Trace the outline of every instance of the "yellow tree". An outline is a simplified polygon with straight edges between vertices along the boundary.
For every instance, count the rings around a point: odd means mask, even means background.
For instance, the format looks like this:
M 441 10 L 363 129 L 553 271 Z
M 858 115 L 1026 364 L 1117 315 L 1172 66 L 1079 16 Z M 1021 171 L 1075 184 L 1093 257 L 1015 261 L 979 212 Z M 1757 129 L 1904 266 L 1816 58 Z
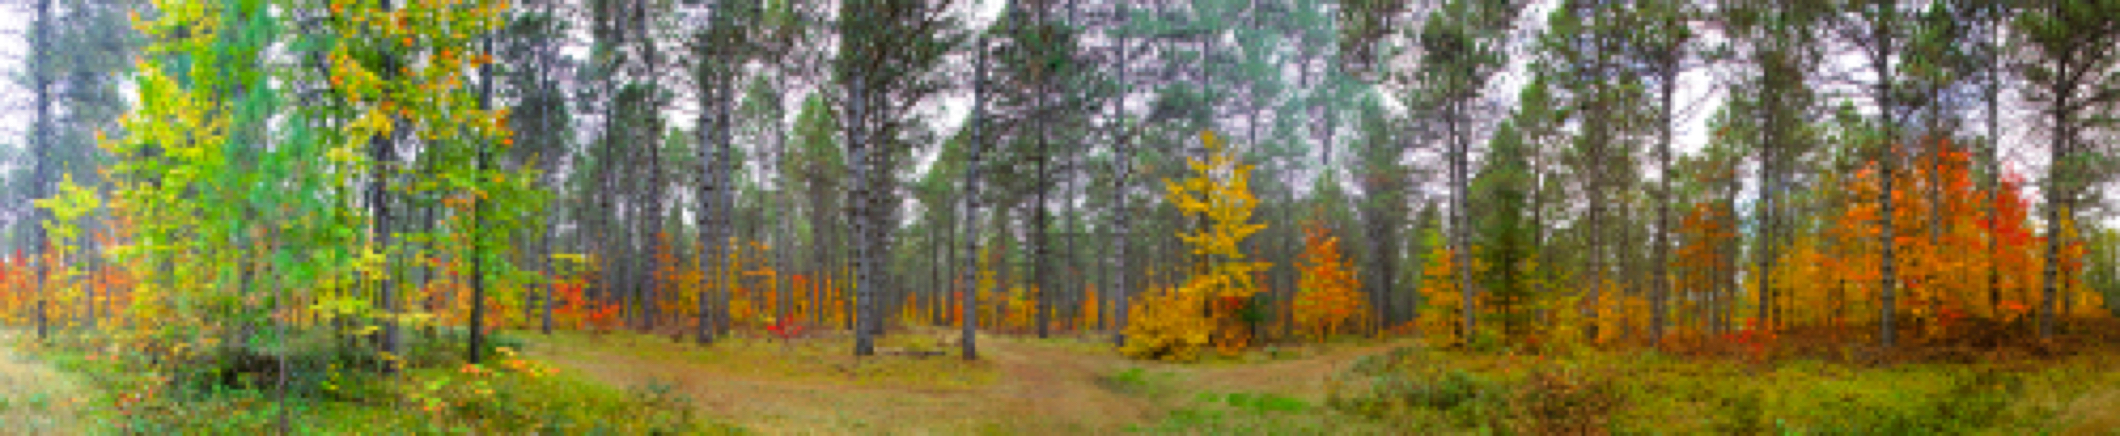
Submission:
M 1128 318 L 1127 336 L 1130 340 L 1122 350 L 1127 355 L 1142 358 L 1190 359 L 1197 348 L 1208 344 L 1208 337 L 1218 325 L 1225 331 L 1241 330 L 1243 326 L 1230 322 L 1235 308 L 1231 305 L 1215 305 L 1203 315 L 1211 301 L 1245 301 L 1259 290 L 1253 279 L 1254 273 L 1268 268 L 1271 263 L 1250 261 L 1239 248 L 1244 239 L 1264 229 L 1266 225 L 1250 223 L 1250 215 L 1259 202 L 1249 191 L 1248 176 L 1253 167 L 1237 163 L 1237 155 L 1218 141 L 1211 131 L 1203 131 L 1200 137 L 1209 154 L 1207 161 L 1189 158 L 1188 163 L 1196 174 L 1182 181 L 1165 180 L 1166 199 L 1189 217 L 1198 216 L 1207 222 L 1194 234 L 1179 233 L 1178 237 L 1193 248 L 1192 253 L 1200 264 L 1193 266 L 1200 272 L 1182 287 L 1165 291 L 1163 295 L 1144 295 Z
M 1454 251 L 1445 246 L 1436 246 L 1427 258 L 1432 259 L 1423 273 L 1424 278 L 1419 291 L 1421 295 L 1417 328 L 1430 344 L 1441 346 L 1455 346 L 1463 343 L 1465 336 L 1462 332 L 1464 325 L 1457 321 L 1463 319 L 1463 295 L 1458 287 L 1461 282 L 1455 278 L 1459 270 L 1456 263 L 1459 258 Z M 1472 274 L 1485 272 L 1477 257 L 1469 254 L 1464 258 L 1474 259 Z M 1472 251 L 1476 253 L 1479 247 L 1473 247 Z

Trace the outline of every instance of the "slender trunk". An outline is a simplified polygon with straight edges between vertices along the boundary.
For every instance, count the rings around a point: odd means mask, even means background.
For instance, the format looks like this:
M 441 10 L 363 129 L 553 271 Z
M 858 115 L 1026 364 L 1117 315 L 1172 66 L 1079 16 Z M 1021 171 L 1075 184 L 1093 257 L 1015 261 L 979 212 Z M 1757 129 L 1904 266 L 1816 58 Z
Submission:
M 556 270 L 552 268 L 553 260 L 552 240 L 557 237 L 557 231 L 560 221 L 560 215 L 556 212 L 547 224 L 545 236 L 541 241 L 541 253 L 546 256 L 542 261 L 546 268 L 547 277 L 551 280 L 557 281 Z M 547 283 L 543 288 L 543 295 L 539 302 L 542 315 L 540 327 L 541 332 L 549 337 L 552 333 L 553 321 L 554 289 L 557 283 Z M 556 152 L 544 157 L 546 161 L 546 181 L 542 184 L 555 192 L 562 192 L 559 184 L 557 163 L 561 154 Z M 537 134 L 548 135 L 553 133 L 549 125 L 548 100 L 543 100 L 533 106 L 539 129 Z M 537 55 L 541 73 L 551 71 L 548 53 L 542 50 L 551 43 L 542 36 L 540 42 L 541 47 Z M 539 97 L 548 99 L 554 94 L 552 88 L 545 88 Z M 546 3 L 543 16 L 551 17 L 551 3 Z
M 719 154 L 714 152 L 716 137 L 710 133 L 719 126 L 710 111 L 702 110 L 696 116 L 698 147 L 695 152 L 699 158 L 701 167 L 698 199 L 701 211 L 696 218 L 700 241 L 699 247 L 701 254 L 697 260 L 702 275 L 700 287 L 695 297 L 697 306 L 694 321 L 695 342 L 702 345 L 714 342 L 715 335 L 710 323 L 712 300 L 710 296 L 716 276 L 720 245 L 715 236 L 717 223 L 713 219 L 717 211 L 718 190 L 723 189 L 725 180 L 717 178 Z M 724 107 L 717 102 L 722 97 L 712 92 L 718 89 L 711 84 L 700 84 L 700 91 L 705 100 L 701 102 L 702 108 L 711 107 L 718 111 Z M 700 65 L 699 79 L 707 79 L 713 75 L 707 65 Z
M 866 87 L 869 78 L 856 71 L 847 82 L 847 117 L 845 123 L 846 136 L 855 183 L 851 197 L 855 247 L 855 311 L 856 316 L 854 356 L 874 355 L 874 337 L 868 325 L 877 322 L 869 308 L 876 306 L 875 299 L 878 293 L 874 285 L 877 279 L 872 257 L 874 253 L 871 212 L 874 184 L 870 177 L 872 160 L 871 153 L 880 152 L 878 144 L 869 144 L 875 139 L 866 137 L 869 96 Z M 847 37 L 859 38 L 862 33 L 856 32 L 861 20 L 850 20 Z M 856 55 L 843 52 L 842 56 Z
M 468 363 L 476 364 L 481 362 L 481 349 L 484 339 L 484 311 L 483 262 L 481 254 L 481 233 L 483 202 L 474 197 L 472 203 L 470 236 L 470 283 L 472 294 L 468 331 L 469 337 Z M 481 66 L 481 109 L 491 109 L 491 86 L 493 75 L 490 66 Z M 482 173 L 487 160 L 489 146 L 480 146 L 473 169 L 474 174 Z M 492 48 L 491 37 L 484 40 L 484 51 L 490 54 Z
M 49 70 L 51 56 L 49 42 L 52 23 L 51 0 L 38 0 L 34 50 L 34 79 L 36 86 L 36 114 L 33 152 L 34 163 L 31 192 L 34 198 L 47 198 L 45 186 L 49 178 L 50 166 L 48 162 L 50 156 L 51 102 Z M 52 266 L 45 255 L 49 246 L 45 229 L 41 224 L 46 213 L 44 208 L 32 208 L 31 237 L 30 245 L 36 254 L 32 261 L 36 266 L 37 305 L 35 314 L 37 337 L 41 341 L 49 338 L 47 302 L 50 297 L 47 282 Z
M 1132 160 L 1130 143 L 1131 135 L 1120 134 L 1115 145 L 1115 182 L 1113 190 L 1115 243 L 1116 285 L 1110 291 L 1114 300 L 1112 325 L 1114 346 L 1125 346 L 1125 330 L 1128 305 L 1129 273 L 1127 258 L 1129 242 L 1128 238 L 1129 220 L 1127 209 L 1127 192 Z M 1127 123 L 1125 111 L 1128 96 L 1132 91 L 1130 80 L 1130 38 L 1121 37 L 1119 41 L 1119 79 L 1122 89 L 1117 107 L 1117 122 L 1116 131 L 1125 132 Z M 1123 14 L 1122 25 L 1131 24 L 1131 14 Z M 1122 13 L 1128 10 L 1121 2 Z
M 647 159 L 645 167 L 648 176 L 645 202 L 641 205 L 647 210 L 643 217 L 647 220 L 640 233 L 645 237 L 646 258 L 655 258 L 663 252 L 667 241 L 659 234 L 662 228 L 663 212 L 663 192 L 664 184 L 661 152 L 661 118 L 659 114 L 650 115 L 647 128 L 640 131 L 640 138 L 635 142 L 646 149 Z M 639 305 L 643 329 L 654 329 L 658 315 L 655 302 L 664 286 L 658 273 L 660 267 L 659 262 L 649 264 L 641 278 L 645 283 L 645 297 Z M 660 89 L 658 60 L 659 52 L 654 41 L 648 33 L 647 5 L 636 5 L 637 29 L 643 42 L 643 48 L 650 89 Z M 649 100 L 651 109 L 663 107 L 660 98 L 650 95 Z
M 977 58 L 973 78 L 973 97 L 970 121 L 971 137 L 967 145 L 969 149 L 963 196 L 964 200 L 964 222 L 968 246 L 963 256 L 964 268 L 958 272 L 961 282 L 967 284 L 960 299 L 961 323 L 961 351 L 963 360 L 977 360 L 977 338 L 979 281 L 975 275 L 978 271 L 979 236 L 978 225 L 979 192 L 978 187 L 984 142 L 983 132 L 985 79 L 988 59 L 984 37 L 975 35 L 973 44 Z
M 1672 126 L 1677 73 L 1675 62 L 1667 58 L 1662 70 L 1659 114 L 1658 163 L 1659 180 L 1656 229 L 1653 239 L 1655 252 L 1654 269 L 1656 277 L 1651 299 L 1652 303 L 1650 334 L 1652 342 L 1662 343 L 1669 293 L 1671 288 L 1668 269 L 1669 259 L 1669 217 L 1671 197 L 1671 158 Z
M 776 261 L 776 275 L 784 275 L 792 271 L 793 263 L 794 232 L 792 226 L 793 219 L 794 199 L 790 197 L 790 181 L 784 179 L 785 155 L 785 139 L 782 135 L 785 130 L 778 128 L 780 121 L 776 118 L 772 124 L 777 128 L 770 129 L 772 136 L 772 155 L 769 160 L 775 164 L 772 173 L 779 177 L 774 197 L 777 201 L 776 208 L 782 215 L 774 224 L 777 230 L 776 246 L 786 247 L 775 251 Z M 776 303 L 778 302 L 776 321 L 788 320 L 794 306 L 792 283 L 785 277 L 775 276 Z
M 1773 291 L 1771 285 L 1774 229 L 1772 225 L 1775 190 L 1773 184 L 1777 160 L 1773 150 L 1779 145 L 1775 142 L 1777 131 L 1780 127 L 1776 105 L 1768 102 L 1778 102 L 1777 93 L 1770 91 L 1762 94 L 1761 109 L 1765 118 L 1761 129 L 1759 186 L 1761 197 L 1757 210 L 1758 239 L 1760 250 L 1755 261 L 1757 266 L 1758 304 L 1756 318 L 1763 328 L 1768 325 Z M 1764 87 L 1773 87 L 1779 65 L 1771 60 L 1765 68 Z
M 1985 90 L 1987 137 L 1985 159 L 1988 169 L 1984 184 L 1991 193 L 1990 200 L 1986 206 L 1987 218 L 1991 224 L 1999 218 L 1996 206 L 2003 198 L 1999 182 L 2002 169 L 1999 161 L 2000 135 L 1999 112 L 1999 91 L 2002 85 L 2000 78 L 2002 44 L 1992 39 L 1987 49 L 1988 67 L 1985 71 L 1989 82 Z M 1989 237 L 1986 242 L 1985 254 L 1991 265 L 1984 273 L 1990 302 L 1990 311 L 2000 308 L 2001 298 L 1998 268 L 1993 267 L 1992 263 L 1997 256 L 1997 238 Z M 2002 13 L 1996 12 L 1988 25 L 1993 33 L 1989 38 L 2000 39 L 2003 26 Z
M 718 137 L 716 143 L 718 157 L 714 159 L 716 183 L 720 185 L 717 211 L 721 216 L 714 228 L 715 239 L 711 242 L 720 246 L 714 259 L 721 285 L 720 291 L 712 294 L 714 305 L 710 318 L 713 322 L 717 335 L 727 334 L 731 325 L 730 302 L 737 287 L 735 282 L 740 276 L 736 270 L 739 266 L 732 264 L 730 259 L 740 248 L 735 239 L 735 230 L 738 187 L 734 175 L 733 115 L 736 110 L 735 78 L 725 78 L 718 81 L 719 92 L 716 93 L 720 107 L 715 113 L 717 128 L 713 131 Z
M 1074 206 L 1074 192 L 1079 186 L 1070 165 L 1063 180 L 1065 188 L 1062 197 L 1062 213 L 1065 219 L 1064 226 L 1067 230 L 1063 255 L 1065 262 L 1065 294 L 1068 298 L 1068 314 L 1065 319 L 1069 322 L 1068 331 L 1074 331 L 1081 328 L 1082 310 L 1081 301 L 1084 289 L 1081 285 L 1083 273 L 1079 267 L 1079 253 L 1075 244 L 1083 229 L 1079 228 L 1079 209 Z
M 1456 277 L 1462 300 L 1462 337 L 1469 344 L 1475 330 L 1476 311 L 1475 300 L 1476 291 L 1472 287 L 1468 233 L 1467 228 L 1469 215 L 1465 209 L 1469 203 L 1466 197 L 1468 191 L 1466 182 L 1469 141 L 1462 125 L 1466 120 L 1466 101 L 1458 100 L 1450 103 L 1449 112 L 1446 116 L 1447 128 L 1450 134 L 1453 148 L 1450 156 L 1452 173 L 1453 205 L 1450 211 L 1453 224 L 1451 232 L 1457 248 L 1453 252 L 1457 268 Z
M 1050 257 L 1050 209 L 1048 196 L 1051 186 L 1051 175 L 1049 161 L 1053 159 L 1049 149 L 1049 127 L 1041 117 L 1036 119 L 1037 149 L 1036 176 L 1037 182 L 1031 228 L 1028 233 L 1032 239 L 1034 258 L 1032 263 L 1033 273 L 1032 291 L 1037 306 L 1034 310 L 1035 333 L 1039 339 L 1048 338 L 1050 318 L 1052 313 Z M 1037 107 L 1043 107 L 1045 92 L 1039 92 Z
M 374 183 L 371 193 L 371 206 L 373 210 L 376 247 L 386 250 L 391 246 L 391 231 L 389 227 L 388 179 L 395 133 L 376 136 L 371 142 L 375 164 Z M 385 310 L 394 317 L 400 310 L 389 268 L 386 261 L 380 284 L 381 296 L 385 304 Z M 402 355 L 399 329 L 395 320 L 384 323 L 382 350 L 392 355 Z M 384 81 L 392 80 L 396 74 L 398 59 L 394 56 L 386 56 L 384 60 Z M 383 372 L 396 373 L 397 367 L 394 361 L 383 362 Z M 381 0 L 380 9 L 393 10 L 392 0 Z
M 2067 80 L 2061 80 L 2048 91 L 2056 99 L 2050 113 L 2056 130 L 2050 139 L 2049 156 L 2050 163 L 2047 188 L 2041 190 L 2045 193 L 2047 206 L 2045 257 L 2044 261 L 2039 326 L 2039 334 L 2042 339 L 2053 338 L 2060 271 L 2060 248 L 2066 243 L 2062 229 L 2063 210 L 2067 208 L 2071 188 L 2067 160 L 2074 132 L 2071 93 L 2075 86 Z M 2071 77 L 2072 53 L 2062 52 L 2057 63 L 2057 78 Z
M 1878 238 L 1881 249 L 1881 287 L 1880 291 L 1881 343 L 1884 348 L 1894 347 L 1896 332 L 1894 323 L 1895 293 L 1897 283 L 1894 245 L 1896 241 L 1894 210 L 1892 199 L 1897 145 L 1894 133 L 1897 129 L 1894 102 L 1891 64 L 1884 59 L 1874 59 L 1873 64 L 1879 66 L 1877 74 L 1883 119 L 1884 139 L 1880 161 L 1882 170 L 1880 174 L 1881 188 L 1877 200 L 1881 205 L 1881 231 Z M 1880 22 L 1876 33 L 1881 45 L 1878 51 L 1880 55 L 1891 52 L 1891 37 L 1888 19 Z M 1887 2 L 1887 15 L 1895 14 Z

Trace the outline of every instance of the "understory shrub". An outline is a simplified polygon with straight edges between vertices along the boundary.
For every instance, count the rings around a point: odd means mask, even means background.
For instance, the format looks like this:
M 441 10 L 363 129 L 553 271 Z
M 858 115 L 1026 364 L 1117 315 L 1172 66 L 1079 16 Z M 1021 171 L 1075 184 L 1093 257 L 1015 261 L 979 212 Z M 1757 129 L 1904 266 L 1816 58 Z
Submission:
M 1960 434 L 1995 426 L 2022 389 L 2020 376 L 1984 370 L 1951 373 L 1948 388 L 1940 392 L 1910 389 L 1887 389 L 1858 400 L 1811 405 L 1821 410 L 1808 411 L 1803 423 L 1783 423 L 1784 430 L 1803 434 L 1887 435 L 1910 434 Z
M 1608 431 L 1610 415 L 1621 407 L 1622 399 L 1617 386 L 1618 378 L 1611 372 L 1603 370 L 1587 370 L 1564 365 L 1536 367 L 1525 379 L 1512 401 L 1517 418 L 1517 427 L 1531 434 L 1590 434 Z
M 1502 380 L 1457 368 L 1444 369 L 1427 363 L 1418 348 L 1402 347 L 1389 352 L 1357 359 L 1343 375 L 1333 381 L 1326 404 L 1331 408 L 1375 418 L 1385 418 L 1411 414 L 1437 416 L 1456 426 L 1468 427 L 1479 426 L 1495 427 L 1507 413 L 1512 389 Z

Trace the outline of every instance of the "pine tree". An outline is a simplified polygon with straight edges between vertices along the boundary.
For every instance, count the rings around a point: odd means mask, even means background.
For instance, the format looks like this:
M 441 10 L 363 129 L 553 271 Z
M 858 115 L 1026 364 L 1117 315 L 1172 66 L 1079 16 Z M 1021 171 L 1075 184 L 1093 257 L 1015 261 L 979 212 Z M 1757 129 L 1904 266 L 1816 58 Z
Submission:
M 1490 312 L 1501 321 L 1502 333 L 1511 336 L 1521 336 L 1530 327 L 1531 319 L 1528 308 L 1536 297 L 1531 283 L 1533 252 L 1531 233 L 1535 231 L 1526 223 L 1527 199 L 1531 179 L 1522 139 L 1511 121 L 1503 121 L 1489 143 L 1490 153 L 1480 175 L 1473 180 L 1473 193 L 1486 202 L 1477 211 L 1479 256 L 1486 269 L 1478 276 L 1486 299 L 1494 305 Z
M 1452 205 L 1449 209 L 1451 223 L 1446 228 L 1452 240 L 1452 255 L 1462 257 L 1452 262 L 1460 269 L 1454 276 L 1460 282 L 1456 288 L 1463 293 L 1462 330 L 1472 332 L 1475 326 L 1474 289 L 1468 259 L 1471 235 L 1467 184 L 1473 124 L 1482 117 L 1476 105 L 1487 82 L 1505 66 L 1503 46 L 1521 8 L 1513 2 L 1488 0 L 1455 0 L 1447 3 L 1429 17 L 1412 38 L 1422 51 L 1421 69 L 1413 73 L 1414 91 L 1407 106 L 1432 107 L 1444 126 L 1445 139 L 1452 149 L 1445 155 L 1450 159 Z
M 2080 138 L 2090 123 L 2092 109 L 2120 102 L 2120 75 L 2113 72 L 2120 56 L 2110 48 L 2120 43 L 2120 2 L 2105 0 L 2070 0 L 2050 2 L 2045 8 L 2030 8 L 2017 20 L 2017 30 L 2026 36 L 2033 60 L 2024 65 L 2023 75 L 2033 86 L 2032 100 L 2042 105 L 2055 131 L 2049 135 L 2047 189 L 2042 189 L 2046 203 L 2046 250 L 2039 332 L 2043 339 L 2053 335 L 2062 275 L 2062 247 L 2068 243 L 2062 231 L 2063 211 L 2072 209 L 2082 188 L 2097 183 L 2096 172 L 2090 171 L 2095 154 L 2079 151 Z
M 896 207 L 882 200 L 895 197 L 895 176 L 899 163 L 922 133 L 911 104 L 939 93 L 944 77 L 937 73 L 949 53 L 967 36 L 957 15 L 941 12 L 954 9 L 954 1 L 936 5 L 922 0 L 859 0 L 840 5 L 840 48 L 834 65 L 837 82 L 845 88 L 839 107 L 844 109 L 842 130 L 853 184 L 850 199 L 856 248 L 855 299 L 863 326 L 856 326 L 855 356 L 874 354 L 874 335 L 880 333 L 884 306 L 876 302 L 882 298 L 890 269 L 883 249 L 888 246 L 885 236 Z

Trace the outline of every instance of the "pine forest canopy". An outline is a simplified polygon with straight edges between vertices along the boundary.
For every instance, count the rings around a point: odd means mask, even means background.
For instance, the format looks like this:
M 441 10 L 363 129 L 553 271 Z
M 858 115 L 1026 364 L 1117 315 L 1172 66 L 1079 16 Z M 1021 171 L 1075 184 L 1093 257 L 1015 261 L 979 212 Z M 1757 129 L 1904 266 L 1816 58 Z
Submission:
M 2009 324 L 2036 338 L 2119 313 L 2120 145 L 2120 1 L 1570 2 L 1341 0 L 1035 1 L 1009 0 L 34 0 L 12 12 L 25 24 L 10 81 L 14 127 L 0 163 L 0 238 L 8 252 L 0 314 L 39 333 L 104 325 L 141 330 L 141 340 L 259 344 L 307 334 L 375 337 L 341 344 L 399 356 L 422 330 L 464 328 L 469 362 L 491 358 L 490 329 L 631 329 L 710 343 L 747 332 L 852 331 L 854 355 L 879 353 L 875 340 L 909 326 L 960 327 L 964 357 L 976 357 L 976 334 L 1102 331 L 1130 356 L 1178 360 L 1345 334 L 1411 334 L 1463 345 L 1498 339 L 1623 344 L 1756 330 L 1837 329 L 1885 347 L 1952 343 L 1967 318 Z

